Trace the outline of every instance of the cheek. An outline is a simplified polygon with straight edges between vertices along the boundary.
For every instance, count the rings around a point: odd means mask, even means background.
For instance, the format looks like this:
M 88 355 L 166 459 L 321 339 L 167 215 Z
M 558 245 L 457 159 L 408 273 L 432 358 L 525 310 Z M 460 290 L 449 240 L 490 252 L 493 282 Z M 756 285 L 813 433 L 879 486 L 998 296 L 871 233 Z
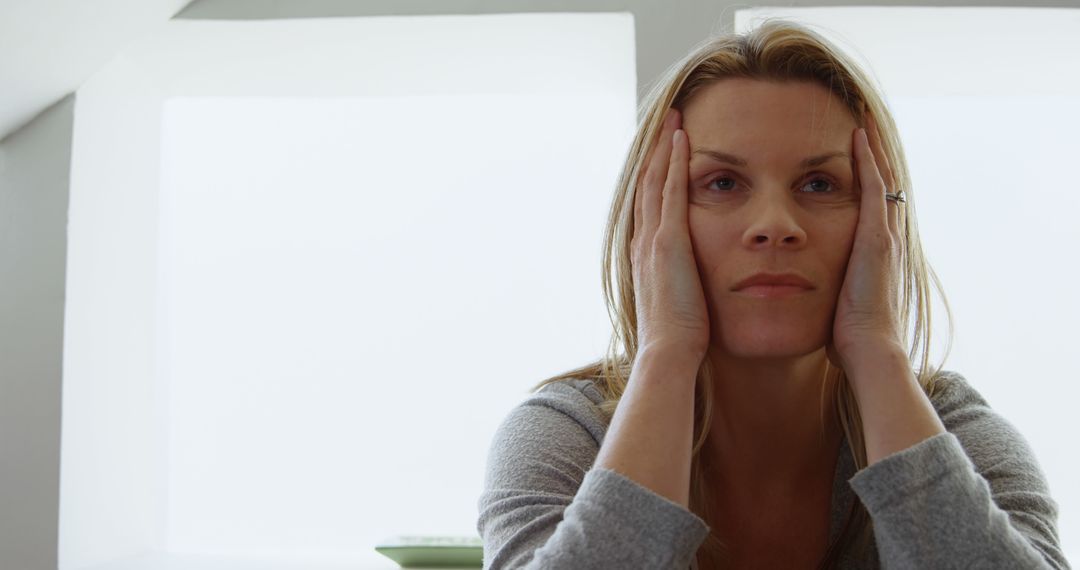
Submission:
M 703 285 L 709 285 L 714 278 L 721 278 L 727 273 L 723 264 L 725 259 L 731 259 L 730 253 L 736 247 L 739 237 L 737 230 L 730 224 L 723 223 L 722 218 L 704 209 L 695 207 L 691 204 L 688 214 L 688 226 L 696 263 Z
M 830 238 L 833 243 L 838 243 L 842 245 L 844 250 L 849 250 L 853 244 L 858 224 L 858 217 L 859 213 L 857 209 L 847 211 L 837 215 L 830 228 Z
M 823 229 L 820 234 L 820 239 L 828 246 L 822 249 L 827 252 L 824 261 L 832 273 L 830 277 L 833 281 L 835 287 L 839 288 L 843 281 L 854 242 L 857 225 L 857 212 L 844 216 L 836 216 L 828 227 Z

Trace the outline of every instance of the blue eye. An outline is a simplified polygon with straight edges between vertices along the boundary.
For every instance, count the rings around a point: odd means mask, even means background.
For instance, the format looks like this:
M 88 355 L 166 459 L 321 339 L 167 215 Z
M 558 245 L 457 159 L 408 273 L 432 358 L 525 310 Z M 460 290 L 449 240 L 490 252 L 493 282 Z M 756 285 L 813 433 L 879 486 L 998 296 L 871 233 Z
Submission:
M 804 192 L 811 194 L 829 194 L 839 192 L 840 188 L 831 178 L 819 175 L 807 182 L 807 185 L 817 182 L 823 182 L 827 184 L 827 189 L 819 187 L 818 191 Z M 721 181 L 728 181 L 735 182 L 735 180 L 729 176 L 724 175 L 716 177 L 709 182 L 706 187 L 712 189 L 712 184 Z M 714 189 L 722 193 L 727 193 L 734 188 L 730 187 Z
M 821 177 L 811 179 L 810 183 L 817 182 L 824 182 L 829 185 L 829 193 L 835 192 L 838 190 L 835 184 L 831 180 Z M 814 193 L 824 193 L 822 192 L 811 192 Z
M 706 186 L 709 187 L 715 182 L 722 180 L 727 180 L 732 181 L 734 180 L 729 177 L 723 176 L 716 178 L 709 182 Z

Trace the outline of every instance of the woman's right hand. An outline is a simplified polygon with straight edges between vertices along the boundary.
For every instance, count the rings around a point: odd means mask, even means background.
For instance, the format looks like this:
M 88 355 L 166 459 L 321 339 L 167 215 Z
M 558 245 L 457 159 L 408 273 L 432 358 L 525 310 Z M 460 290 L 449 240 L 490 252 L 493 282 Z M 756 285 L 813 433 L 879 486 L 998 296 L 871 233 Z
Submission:
M 631 246 L 632 271 L 637 321 L 638 354 L 646 349 L 685 350 L 704 359 L 709 345 L 710 327 L 704 292 L 696 264 L 688 227 L 688 182 L 689 144 L 685 132 L 681 130 L 681 115 L 677 109 L 668 109 L 658 140 L 647 154 L 645 175 L 638 180 L 634 201 L 634 225 Z

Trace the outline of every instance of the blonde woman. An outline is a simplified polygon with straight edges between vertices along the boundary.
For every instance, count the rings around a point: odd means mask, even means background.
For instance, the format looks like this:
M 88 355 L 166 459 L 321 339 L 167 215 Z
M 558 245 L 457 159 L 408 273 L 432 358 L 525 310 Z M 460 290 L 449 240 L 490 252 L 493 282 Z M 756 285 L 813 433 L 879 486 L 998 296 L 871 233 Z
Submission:
M 478 519 L 486 568 L 1068 568 L 1057 538 L 1057 507 L 1029 443 L 958 373 L 929 368 L 930 278 L 945 296 L 921 249 L 908 170 L 893 118 L 866 73 L 821 36 L 798 24 L 771 19 L 745 36 L 724 35 L 703 43 L 662 77 L 641 107 L 639 126 L 616 189 L 606 234 L 604 290 L 615 328 L 609 354 L 592 364 L 545 381 L 501 423 L 491 445 Z M 911 313 L 916 317 L 914 342 L 907 344 Z

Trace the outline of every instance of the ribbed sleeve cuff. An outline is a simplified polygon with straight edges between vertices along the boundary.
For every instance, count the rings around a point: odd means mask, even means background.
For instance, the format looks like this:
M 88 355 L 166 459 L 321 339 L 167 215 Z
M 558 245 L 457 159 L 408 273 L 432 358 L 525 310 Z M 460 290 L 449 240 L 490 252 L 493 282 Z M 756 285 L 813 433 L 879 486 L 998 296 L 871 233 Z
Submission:
M 892 504 L 909 500 L 911 496 L 934 484 L 940 479 L 959 470 L 973 468 L 957 437 L 949 431 L 931 437 L 908 448 L 895 453 L 857 472 L 848 482 L 871 514 L 886 509 Z
M 658 494 L 627 477 L 611 469 L 594 467 L 586 473 L 575 502 L 583 499 L 588 503 L 588 508 L 605 512 L 605 518 L 622 523 L 613 525 L 611 531 L 628 534 L 622 539 L 646 546 L 645 550 L 653 553 L 672 552 L 671 567 L 687 568 L 710 529 L 705 521 L 684 507 Z

